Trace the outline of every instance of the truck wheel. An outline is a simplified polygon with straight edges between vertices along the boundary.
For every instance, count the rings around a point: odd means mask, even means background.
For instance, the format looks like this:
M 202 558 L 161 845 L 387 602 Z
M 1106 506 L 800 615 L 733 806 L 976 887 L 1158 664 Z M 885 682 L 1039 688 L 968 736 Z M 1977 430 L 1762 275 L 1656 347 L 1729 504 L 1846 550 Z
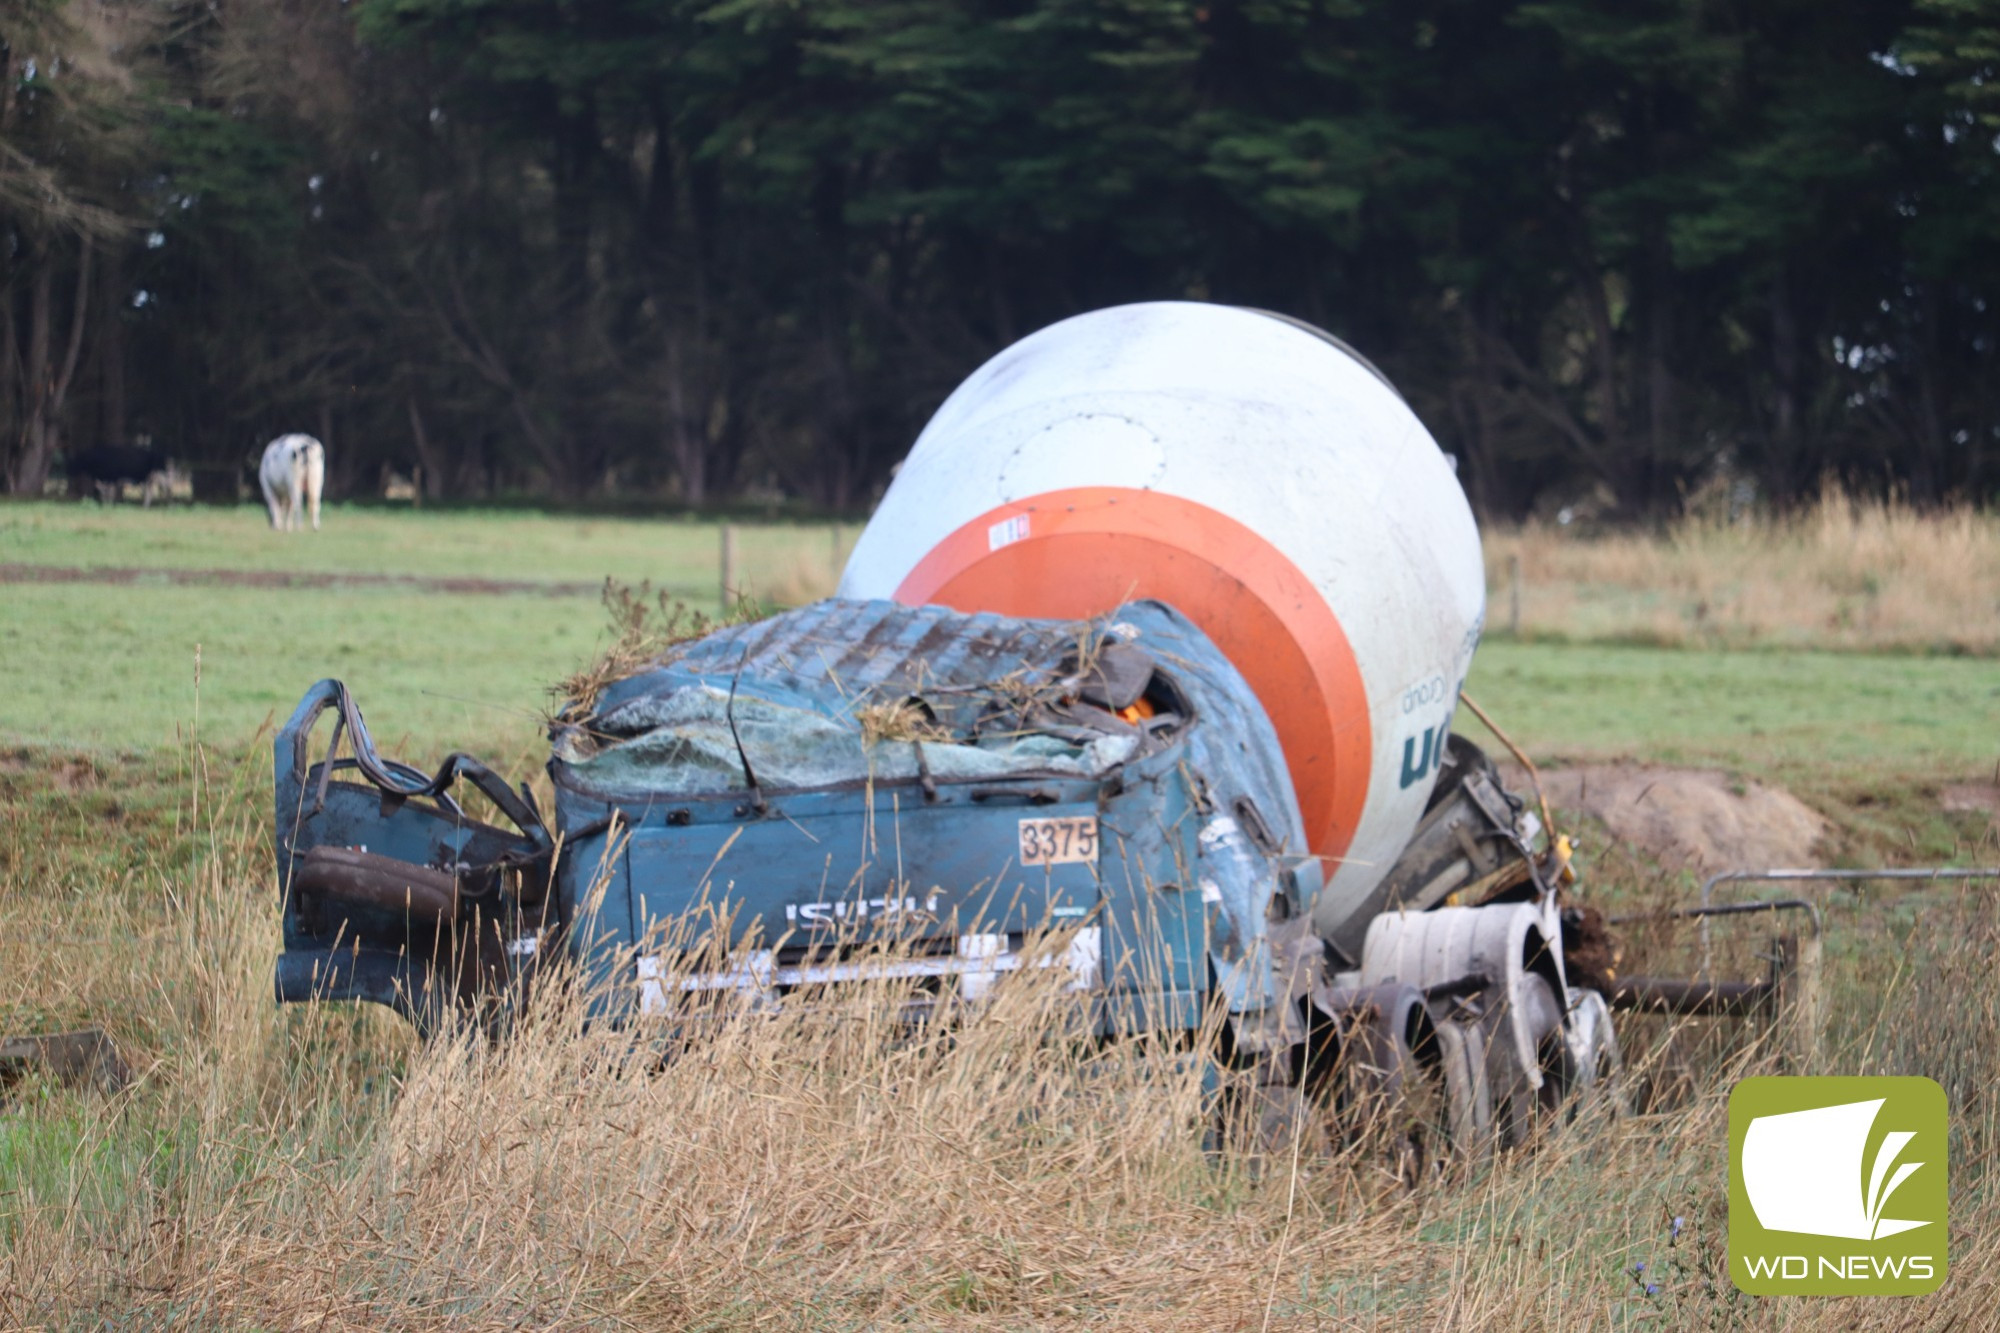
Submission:
M 1258 1159 L 1291 1155 L 1295 1136 L 1308 1136 L 1297 1148 L 1305 1154 L 1320 1146 L 1314 1142 L 1317 1120 L 1296 1078 L 1290 1053 L 1253 1056 L 1234 1066 L 1217 1066 L 1222 1082 L 1211 1113 L 1204 1147 L 1211 1152 L 1227 1150 Z
M 1587 1113 L 1597 1106 L 1613 1118 L 1626 1113 L 1622 1058 L 1609 1008 L 1604 996 L 1594 989 L 1569 987 L 1568 1042 L 1576 1095 L 1571 1115 Z
M 1517 1146 L 1530 1140 L 1539 1129 L 1558 1118 L 1575 1076 L 1564 1028 L 1562 1009 L 1548 980 L 1532 971 L 1517 979 L 1510 1006 L 1502 1006 L 1490 1034 L 1486 1065 L 1492 1093 L 1496 1136 L 1501 1146 Z M 1536 1065 L 1528 1069 L 1513 1027 L 1518 1020 L 1525 1028 Z
M 1384 1108 L 1389 1113 L 1399 1154 L 1398 1175 L 1413 1188 L 1450 1171 L 1456 1164 L 1478 1161 L 1490 1150 L 1492 1135 L 1492 1101 L 1487 1077 L 1484 1036 L 1478 1027 L 1453 1021 L 1432 1022 L 1427 1014 L 1411 1046 L 1409 1063 L 1394 1104 Z
M 1446 1118 L 1443 1125 L 1452 1152 L 1462 1160 L 1477 1161 L 1490 1151 L 1493 1129 L 1493 1102 L 1488 1078 L 1484 1033 L 1477 1026 L 1450 1021 L 1436 1023 L 1434 1030 L 1435 1071 L 1432 1075 L 1444 1091 Z M 1431 1053 L 1420 1049 L 1420 1061 Z
M 1492 1106 L 1485 1066 L 1485 1041 L 1480 1028 L 1448 1019 L 1435 1020 L 1415 991 L 1397 997 L 1386 987 L 1371 1005 L 1353 1009 L 1351 1022 L 1334 1028 L 1340 1038 L 1308 1065 L 1308 1091 L 1330 1142 L 1378 1140 L 1392 1159 L 1395 1174 L 1408 1185 L 1416 1186 L 1448 1170 L 1456 1161 L 1481 1158 L 1490 1146 Z

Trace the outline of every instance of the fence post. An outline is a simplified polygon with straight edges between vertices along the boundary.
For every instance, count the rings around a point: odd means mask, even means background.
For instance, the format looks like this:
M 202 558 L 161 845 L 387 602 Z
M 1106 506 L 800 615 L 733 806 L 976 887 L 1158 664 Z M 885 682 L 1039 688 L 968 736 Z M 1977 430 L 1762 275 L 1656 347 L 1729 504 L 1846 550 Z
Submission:
M 1510 589 L 1509 612 L 1509 635 L 1517 640 L 1520 633 L 1521 594 L 1521 583 L 1520 560 L 1518 553 L 1511 553 L 1508 558 Z
M 726 523 L 721 527 L 720 544 L 720 615 L 726 619 L 734 609 L 737 587 L 737 534 L 735 525 Z

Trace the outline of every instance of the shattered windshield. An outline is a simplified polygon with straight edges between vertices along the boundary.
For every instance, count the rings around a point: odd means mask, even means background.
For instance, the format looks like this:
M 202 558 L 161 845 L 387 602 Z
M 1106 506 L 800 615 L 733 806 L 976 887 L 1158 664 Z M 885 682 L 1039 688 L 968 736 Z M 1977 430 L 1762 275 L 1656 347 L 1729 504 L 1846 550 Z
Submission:
M 1009 633 L 996 635 L 993 618 L 882 604 L 852 604 L 874 609 L 880 652 L 852 661 L 816 660 L 808 648 L 828 603 L 748 627 L 765 635 L 736 645 L 734 669 L 723 675 L 709 668 L 732 657 L 729 644 L 703 639 L 689 654 L 608 688 L 591 717 L 556 728 L 553 754 L 564 781 L 612 798 L 717 794 L 748 789 L 804 789 L 890 782 L 972 782 L 1040 775 L 1098 778 L 1154 745 L 1180 720 L 1171 684 L 1143 650 L 1108 637 L 1079 644 L 1074 634 L 1024 643 L 1019 622 L 1003 622 Z

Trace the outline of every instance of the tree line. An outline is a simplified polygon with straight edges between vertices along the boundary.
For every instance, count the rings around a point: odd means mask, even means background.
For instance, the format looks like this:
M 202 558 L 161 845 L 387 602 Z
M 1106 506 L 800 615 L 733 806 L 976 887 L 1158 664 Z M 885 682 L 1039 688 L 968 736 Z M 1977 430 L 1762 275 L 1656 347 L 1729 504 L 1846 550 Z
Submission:
M 2000 0 L 341 0 L 5 0 L 0 6 L 0 480 L 36 495 L 74 450 L 147 439 L 221 487 L 262 440 L 298 428 L 327 438 L 334 490 L 369 490 L 383 467 L 420 472 L 429 496 L 652 497 L 699 505 L 764 494 L 842 510 L 864 504 L 951 386 L 999 347 L 1067 314 L 1122 301 L 1184 297 L 1282 310 L 1338 333 L 1382 367 L 1451 452 L 1478 507 L 1502 515 L 1591 495 L 1624 514 L 1656 513 L 1720 476 L 1784 503 L 1833 477 L 1930 501 L 2000 492 Z

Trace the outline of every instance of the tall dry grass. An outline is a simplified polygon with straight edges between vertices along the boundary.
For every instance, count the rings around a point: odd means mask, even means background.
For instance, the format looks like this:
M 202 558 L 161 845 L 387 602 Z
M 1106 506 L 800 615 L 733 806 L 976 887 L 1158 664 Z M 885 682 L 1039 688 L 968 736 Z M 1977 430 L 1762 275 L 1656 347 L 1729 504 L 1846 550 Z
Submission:
M 1752 1029 L 1704 1036 L 1638 1024 L 1627 1030 L 1637 1078 L 1698 1051 L 1692 1095 L 1622 1121 L 1575 1124 L 1539 1146 L 1408 1188 L 1367 1138 L 1251 1156 L 1204 1152 L 1200 1068 L 1168 1054 L 1078 1040 L 1065 997 L 1029 976 L 962 1021 L 909 1029 L 893 1020 L 903 994 L 885 982 L 769 1014 L 726 1010 L 669 1060 L 665 1034 L 587 1025 L 577 1000 L 551 994 L 499 1048 L 464 1035 L 422 1046 L 380 1012 L 272 1007 L 268 975 L 277 937 L 258 753 L 206 778 L 199 757 L 173 832 L 111 883 L 88 847 L 8 822 L 0 871 L 0 967 L 13 1020 L 24 996 L 54 995 L 62 1014 L 110 1021 L 144 1076 L 117 1098 L 30 1085 L 0 1115 L 0 1322 L 8 1326 L 751 1328 L 965 1327 L 1562 1329 L 1983 1327 L 2000 1271 L 1990 1173 L 2000 1026 L 1990 971 L 2000 952 L 2000 906 L 1990 896 L 1934 894 L 1923 913 L 1840 912 L 1824 1070 L 1930 1073 L 1947 1083 L 1956 1115 L 1952 1280 L 1935 1299 L 1867 1302 L 1753 1300 L 1735 1294 L 1724 1269 L 1724 1092 L 1735 1075 L 1780 1067 L 1773 1044 Z
M 1700 505 L 1660 530 L 1572 530 L 1544 523 L 1485 530 L 1489 631 L 1510 630 L 1514 567 L 1519 569 L 1519 632 L 1523 637 L 1729 647 L 1768 646 L 2000 654 L 2000 514 L 1965 505 L 1923 511 L 1898 499 L 1860 498 L 1829 487 L 1813 505 L 1786 516 Z

